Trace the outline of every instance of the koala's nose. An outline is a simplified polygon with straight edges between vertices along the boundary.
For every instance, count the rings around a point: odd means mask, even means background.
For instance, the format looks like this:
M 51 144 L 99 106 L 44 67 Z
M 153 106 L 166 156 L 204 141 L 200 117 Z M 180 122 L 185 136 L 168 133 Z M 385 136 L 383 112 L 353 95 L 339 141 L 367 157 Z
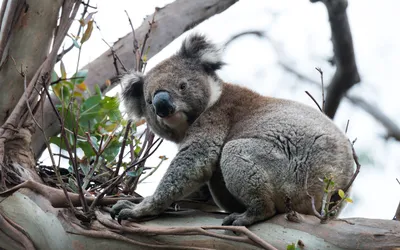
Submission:
M 171 97 L 169 93 L 165 91 L 159 91 L 154 95 L 153 100 L 153 105 L 155 109 L 156 114 L 161 117 L 161 118 L 166 117 L 174 113 L 175 111 L 175 106 L 172 101 Z

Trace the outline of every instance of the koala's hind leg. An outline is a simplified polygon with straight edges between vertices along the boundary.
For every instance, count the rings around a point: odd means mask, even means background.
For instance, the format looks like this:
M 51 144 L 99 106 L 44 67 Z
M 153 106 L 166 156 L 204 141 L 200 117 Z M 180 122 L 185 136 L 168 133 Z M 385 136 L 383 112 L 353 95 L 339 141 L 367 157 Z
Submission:
M 223 225 L 227 225 L 248 226 L 256 222 L 264 220 L 269 218 L 276 214 L 276 209 L 272 198 L 273 187 L 271 183 L 269 174 L 265 165 L 270 164 L 268 150 L 273 148 L 263 140 L 255 139 L 237 139 L 226 144 L 223 149 L 220 163 L 223 176 L 228 190 L 247 207 L 244 213 L 232 213 L 223 220 Z

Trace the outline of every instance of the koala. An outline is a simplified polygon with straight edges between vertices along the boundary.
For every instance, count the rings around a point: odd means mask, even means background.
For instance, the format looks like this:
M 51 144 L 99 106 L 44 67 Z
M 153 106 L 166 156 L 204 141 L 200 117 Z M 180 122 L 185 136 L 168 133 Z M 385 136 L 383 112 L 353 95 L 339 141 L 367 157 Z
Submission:
M 248 226 L 267 219 L 278 213 L 285 213 L 285 198 L 290 197 L 292 209 L 303 214 L 313 214 L 312 205 L 306 191 L 314 197 L 316 210 L 321 210 L 324 188 L 323 177 L 333 176 L 336 188 L 343 188 L 349 183 L 354 171 L 351 143 L 326 115 L 316 109 L 294 101 L 263 96 L 249 89 L 228 83 L 220 79 L 216 72 L 224 64 L 221 59 L 221 50 L 203 35 L 195 33 L 185 39 L 179 51 L 153 68 L 145 75 L 132 72 L 122 77 L 124 105 L 130 116 L 138 118 L 144 117 L 150 129 L 159 136 L 177 144 L 179 149 L 153 195 L 145 198 L 138 205 L 127 201 L 120 201 L 112 207 L 112 217 L 118 216 L 118 221 L 160 214 L 175 201 L 181 199 L 207 184 L 215 203 L 222 209 L 230 213 L 223 221 L 222 225 L 235 225 Z

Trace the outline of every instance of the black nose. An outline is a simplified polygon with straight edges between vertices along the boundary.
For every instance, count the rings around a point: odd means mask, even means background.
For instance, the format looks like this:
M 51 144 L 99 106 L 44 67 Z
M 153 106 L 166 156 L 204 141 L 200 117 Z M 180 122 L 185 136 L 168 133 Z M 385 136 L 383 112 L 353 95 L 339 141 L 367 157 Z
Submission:
M 165 91 L 159 91 L 154 95 L 153 100 L 153 105 L 155 109 L 156 114 L 161 117 L 166 117 L 174 113 L 175 111 L 175 106 L 172 101 L 171 97 L 169 93 Z

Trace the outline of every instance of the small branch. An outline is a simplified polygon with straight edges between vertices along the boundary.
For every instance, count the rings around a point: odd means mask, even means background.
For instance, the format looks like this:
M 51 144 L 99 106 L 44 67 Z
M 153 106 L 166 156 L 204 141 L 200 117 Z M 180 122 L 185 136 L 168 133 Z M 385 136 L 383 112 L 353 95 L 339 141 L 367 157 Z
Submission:
M 359 173 L 360 171 L 361 166 L 359 162 L 358 157 L 354 148 L 354 143 L 351 143 L 352 149 L 353 158 L 356 165 L 356 170 L 352 177 L 350 181 L 345 187 L 343 190 L 346 193 L 351 186 L 354 181 Z
M 133 40 L 133 55 L 136 55 L 136 51 L 139 49 L 138 42 L 136 38 L 135 30 L 132 23 L 131 19 L 127 11 L 125 9 L 125 12 L 127 17 L 132 31 L 133 37 L 132 42 Z
M 120 175 L 118 177 L 115 181 L 106 188 L 103 191 L 103 192 L 98 195 L 93 202 L 90 207 L 89 210 L 93 212 L 94 208 L 99 200 L 103 198 L 109 191 L 113 189 L 120 183 L 122 179 L 128 171 L 129 171 L 134 167 L 139 164 L 143 162 L 155 152 L 161 144 L 162 140 L 159 139 L 155 142 L 159 141 L 161 141 L 160 142 L 152 152 L 148 155 L 144 157 L 139 161 L 138 161 L 134 164 L 133 164 L 124 170 L 124 172 Z
M 224 43 L 224 47 L 226 47 L 231 44 L 231 43 L 239 38 L 243 37 L 244 36 L 253 35 L 258 37 L 259 38 L 265 37 L 265 35 L 263 31 L 257 30 L 251 30 L 249 31 L 245 31 L 237 34 L 233 36 Z
M 71 161 L 76 177 L 78 189 L 79 196 L 81 201 L 81 204 L 84 210 L 84 212 L 88 212 L 88 206 L 84 197 L 83 191 L 82 188 L 82 182 L 79 174 L 78 167 L 76 164 L 76 161 L 73 160 L 72 149 L 70 145 L 64 129 L 62 129 L 61 132 L 61 136 L 63 137 L 65 145 Z M 62 128 L 64 127 L 64 122 L 59 113 L 57 109 L 54 105 L 51 98 L 50 94 L 46 86 L 44 86 L 44 89 L 53 109 L 58 118 Z
M 111 175 L 110 179 L 111 179 L 117 176 L 119 172 L 120 168 L 122 164 L 123 157 L 125 148 L 129 133 L 132 122 L 132 120 L 129 120 L 127 124 L 125 129 L 125 133 L 123 138 L 118 160 L 115 172 Z
M 141 184 L 139 183 L 141 183 L 149 177 L 153 175 L 158 169 L 164 161 L 164 160 L 168 159 L 164 156 L 162 156 L 161 160 L 157 166 L 153 168 L 153 170 L 137 183 Z
M 321 108 L 323 113 L 325 113 L 325 96 L 324 91 L 325 91 L 324 87 L 323 74 L 323 70 L 322 72 L 321 68 L 316 67 L 315 69 L 320 73 L 321 82 L 321 86 L 322 100 L 322 108 Z
M 318 103 L 312 95 L 307 91 L 304 92 L 314 101 L 314 102 L 317 106 L 320 111 L 323 112 L 323 111 Z
M 356 64 L 355 55 L 351 31 L 346 11 L 348 4 L 348 0 L 337 0 L 333 1 L 323 0 L 318 1 L 323 2 L 327 8 L 331 30 L 331 38 L 333 46 L 335 63 L 336 65 L 336 71 L 327 89 L 326 106 L 324 110 L 328 117 L 333 118 L 343 97 L 350 88 L 357 83 L 360 82 L 360 78 Z M 311 2 L 317 2 L 317 0 L 311 0 Z
M 315 206 L 315 200 L 313 196 L 309 194 L 308 189 L 308 172 L 307 170 L 304 184 L 304 189 L 306 193 L 310 200 L 312 209 L 315 216 L 321 220 L 323 219 L 323 217 L 317 210 Z

